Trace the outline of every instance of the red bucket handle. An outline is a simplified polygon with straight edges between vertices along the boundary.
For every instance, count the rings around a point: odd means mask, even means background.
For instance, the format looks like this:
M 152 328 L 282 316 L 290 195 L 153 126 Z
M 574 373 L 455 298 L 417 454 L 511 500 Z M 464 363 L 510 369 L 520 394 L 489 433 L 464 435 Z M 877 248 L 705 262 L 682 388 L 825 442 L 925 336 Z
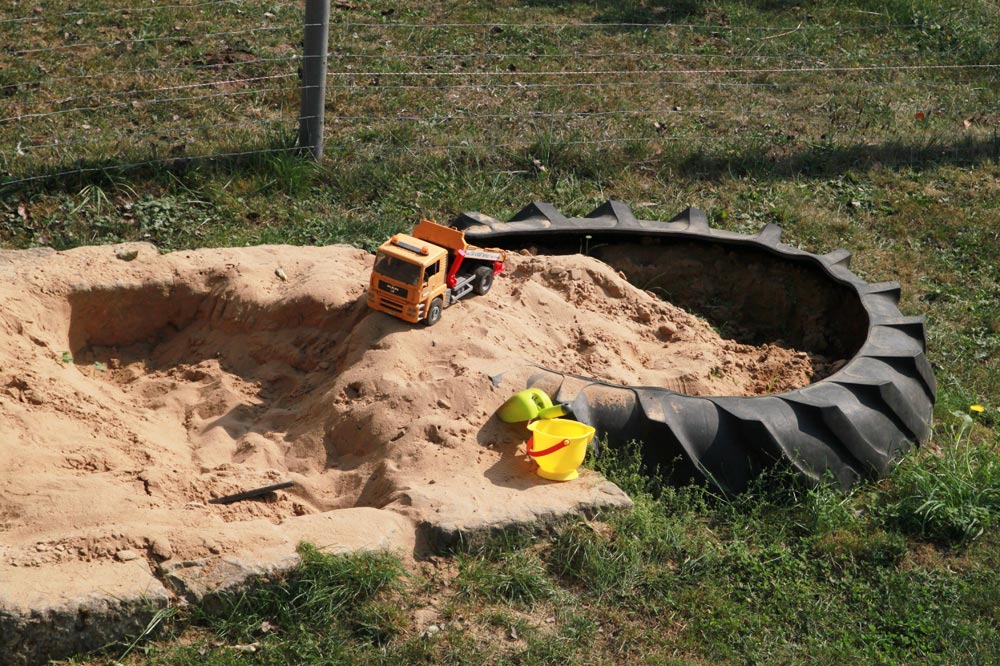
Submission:
M 527 454 L 530 456 L 535 458 L 551 454 L 560 450 L 570 445 L 570 439 L 564 439 L 556 444 L 544 450 L 535 450 L 534 447 L 533 436 L 530 436 L 526 444 Z

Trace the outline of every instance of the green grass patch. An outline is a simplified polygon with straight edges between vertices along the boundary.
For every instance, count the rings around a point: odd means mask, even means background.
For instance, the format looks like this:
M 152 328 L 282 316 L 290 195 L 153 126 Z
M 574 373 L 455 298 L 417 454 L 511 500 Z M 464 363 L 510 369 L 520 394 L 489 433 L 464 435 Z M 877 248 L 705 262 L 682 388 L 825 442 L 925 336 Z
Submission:
M 317 663 L 354 663 L 366 646 L 384 646 L 406 629 L 408 621 L 397 603 L 406 578 L 402 565 L 395 557 L 384 553 L 341 555 L 323 553 L 304 543 L 298 550 L 303 562 L 284 578 L 258 580 L 245 592 L 224 594 L 210 599 L 204 606 L 192 608 L 174 617 L 165 629 L 175 642 L 163 644 L 132 644 L 116 657 L 115 664 L 127 658 L 133 662 L 162 664 Z
M 386 554 L 364 554 L 345 556 L 325 554 L 308 545 L 299 548 L 302 564 L 290 575 L 276 584 L 263 584 L 250 591 L 236 595 L 226 595 L 195 615 L 195 621 L 206 625 L 219 637 L 235 641 L 249 641 L 270 633 L 296 634 L 306 628 L 327 626 L 334 630 L 346 630 L 359 637 L 381 643 L 399 630 L 400 618 L 385 601 L 389 593 L 400 588 L 404 572 L 398 560 Z
M 949 429 L 953 439 L 941 452 L 909 457 L 898 467 L 894 476 L 890 502 L 887 509 L 891 520 L 908 533 L 945 544 L 964 544 L 980 536 L 994 524 L 1000 514 L 1000 457 L 996 441 L 971 441 L 970 432 L 973 426 L 973 417 L 967 413 L 955 413 L 957 424 Z
M 489 602 L 515 604 L 530 607 L 539 601 L 553 597 L 554 588 L 537 556 L 530 551 L 516 550 L 499 553 L 488 559 L 476 556 L 458 556 L 459 572 L 456 583 L 460 595 L 473 599 L 482 599 Z

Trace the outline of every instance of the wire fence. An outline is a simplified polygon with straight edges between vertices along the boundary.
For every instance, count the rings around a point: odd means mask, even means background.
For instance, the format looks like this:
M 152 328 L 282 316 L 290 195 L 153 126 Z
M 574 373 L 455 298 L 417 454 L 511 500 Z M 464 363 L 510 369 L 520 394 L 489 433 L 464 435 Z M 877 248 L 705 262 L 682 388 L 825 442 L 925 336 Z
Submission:
M 294 133 L 299 115 L 302 9 L 296 4 L 277 5 L 237 0 L 220 0 L 115 6 L 96 0 L 79 4 L 20 5 L 0 11 L 0 67 L 0 185 L 12 186 L 73 174 L 116 171 L 151 164 L 187 163 L 208 157 L 223 160 L 295 152 Z
M 745 149 L 774 155 L 790 146 L 898 144 L 926 156 L 928 146 L 973 160 L 998 149 L 1000 62 L 988 48 L 976 60 L 947 46 L 930 26 L 862 18 L 855 24 L 740 25 L 618 21 L 444 23 L 359 20 L 351 3 L 337 3 L 331 23 L 324 126 L 328 149 L 335 157 L 512 151 L 539 158 L 554 147 L 582 147 L 588 150 L 668 151 L 681 144 L 707 153 Z M 15 6 L 0 11 L 0 103 L 0 186 L 12 186 L 74 174 L 216 159 L 278 158 L 294 152 L 300 117 L 303 17 L 301 4 L 227 0 L 122 7 L 94 1 L 84 5 Z M 852 41 L 889 31 L 915 35 L 911 46 L 873 55 L 850 48 Z

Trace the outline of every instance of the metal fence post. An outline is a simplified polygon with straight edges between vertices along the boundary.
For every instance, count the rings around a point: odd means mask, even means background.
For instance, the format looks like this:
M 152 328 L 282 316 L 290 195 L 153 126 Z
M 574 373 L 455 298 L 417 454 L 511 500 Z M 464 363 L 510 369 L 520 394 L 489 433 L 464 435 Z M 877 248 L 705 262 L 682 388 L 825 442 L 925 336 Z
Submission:
M 322 158 L 325 91 L 327 64 L 330 6 L 330 0 L 305 0 L 304 52 L 303 57 L 299 136 L 299 147 L 309 147 L 314 159 L 318 161 Z

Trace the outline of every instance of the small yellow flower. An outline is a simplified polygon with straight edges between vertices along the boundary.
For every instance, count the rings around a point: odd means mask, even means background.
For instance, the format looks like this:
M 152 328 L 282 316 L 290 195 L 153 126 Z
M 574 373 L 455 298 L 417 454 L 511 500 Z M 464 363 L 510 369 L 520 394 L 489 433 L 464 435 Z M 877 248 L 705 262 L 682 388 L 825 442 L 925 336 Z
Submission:
M 977 413 L 981 413 L 985 411 L 985 409 L 982 405 L 978 404 L 974 404 L 969 407 L 970 411 Z

